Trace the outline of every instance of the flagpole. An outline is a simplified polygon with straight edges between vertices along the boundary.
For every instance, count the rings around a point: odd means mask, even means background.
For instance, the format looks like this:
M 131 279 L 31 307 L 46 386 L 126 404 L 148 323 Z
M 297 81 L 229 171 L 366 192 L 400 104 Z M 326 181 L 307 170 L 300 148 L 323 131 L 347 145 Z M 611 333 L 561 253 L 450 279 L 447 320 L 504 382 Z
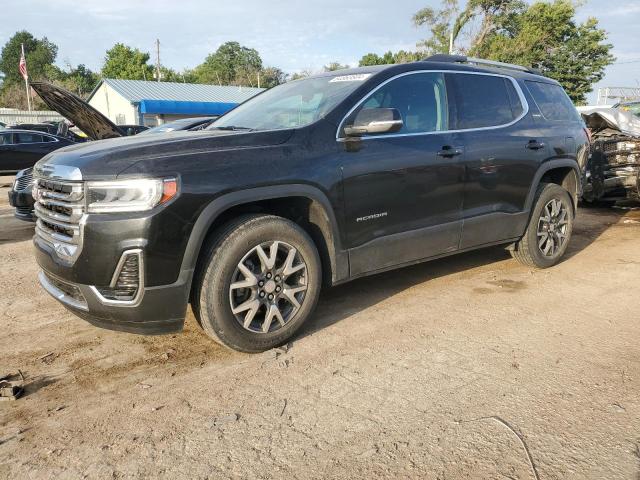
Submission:
M 31 102 L 31 98 L 29 88 L 28 75 L 25 75 L 24 79 L 25 81 L 25 85 L 28 104 L 28 109 L 30 113 L 32 111 Z M 24 44 L 21 44 L 22 53 L 22 57 L 26 59 L 24 48 Z

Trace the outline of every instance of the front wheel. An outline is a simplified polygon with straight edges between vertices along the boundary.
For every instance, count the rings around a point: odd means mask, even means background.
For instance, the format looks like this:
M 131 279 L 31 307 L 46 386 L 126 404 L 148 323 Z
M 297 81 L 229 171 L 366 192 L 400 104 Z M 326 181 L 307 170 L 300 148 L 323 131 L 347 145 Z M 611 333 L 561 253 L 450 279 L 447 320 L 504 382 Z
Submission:
M 571 237 L 574 219 L 574 213 L 573 204 L 569 192 L 557 184 L 541 184 L 537 190 L 535 203 L 529 223 L 524 235 L 516 244 L 511 252 L 513 257 L 525 265 L 536 268 L 547 268 L 556 264 L 565 253 Z
M 249 215 L 232 222 L 225 227 L 210 247 L 196 282 L 196 293 L 193 304 L 194 312 L 201 326 L 213 339 L 230 348 L 246 352 L 260 352 L 285 343 L 312 314 L 318 299 L 321 282 L 321 265 L 317 249 L 308 234 L 296 224 L 284 218 L 268 215 Z

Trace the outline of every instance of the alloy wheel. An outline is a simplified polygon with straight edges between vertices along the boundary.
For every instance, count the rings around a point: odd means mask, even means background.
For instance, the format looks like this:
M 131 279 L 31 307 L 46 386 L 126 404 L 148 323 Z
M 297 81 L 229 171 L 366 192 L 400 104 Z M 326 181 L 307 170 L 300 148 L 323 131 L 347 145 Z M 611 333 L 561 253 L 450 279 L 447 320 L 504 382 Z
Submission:
M 247 330 L 258 333 L 270 333 L 284 327 L 299 311 L 305 299 L 308 277 L 306 263 L 298 250 L 287 243 L 280 241 L 273 241 L 263 243 L 251 249 L 239 262 L 232 277 L 229 292 L 231 310 L 238 322 Z
M 567 240 L 569 225 L 569 213 L 568 208 L 561 200 L 555 199 L 551 199 L 545 206 L 538 221 L 537 235 L 539 251 L 546 257 L 554 257 L 562 248 Z

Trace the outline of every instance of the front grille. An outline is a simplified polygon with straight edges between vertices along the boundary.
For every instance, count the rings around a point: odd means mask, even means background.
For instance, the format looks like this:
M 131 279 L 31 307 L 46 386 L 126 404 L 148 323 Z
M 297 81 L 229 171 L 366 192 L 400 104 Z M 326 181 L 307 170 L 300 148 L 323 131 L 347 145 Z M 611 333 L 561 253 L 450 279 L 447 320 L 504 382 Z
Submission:
M 33 168 L 28 168 L 30 169 L 25 170 L 23 175 L 16 179 L 15 187 L 15 191 L 23 191 L 27 189 L 33 180 Z
M 622 137 L 600 142 L 600 147 L 610 165 L 617 165 L 640 164 L 640 140 L 624 137 Z
M 81 246 L 81 222 L 84 212 L 84 188 L 82 182 L 72 182 L 44 179 L 36 179 L 35 187 L 36 191 L 35 195 L 36 201 L 34 210 L 37 217 L 36 232 L 37 237 L 52 247 L 61 258 L 68 260 L 74 260 L 80 252 Z

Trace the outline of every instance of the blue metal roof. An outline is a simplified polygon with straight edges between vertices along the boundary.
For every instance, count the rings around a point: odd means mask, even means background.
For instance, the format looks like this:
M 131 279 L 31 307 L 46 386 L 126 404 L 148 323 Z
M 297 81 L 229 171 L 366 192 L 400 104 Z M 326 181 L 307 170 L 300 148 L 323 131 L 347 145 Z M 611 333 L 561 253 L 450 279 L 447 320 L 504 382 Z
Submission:
M 176 101 L 168 100 L 148 100 L 144 99 L 139 102 L 139 111 L 142 115 L 146 113 L 153 114 L 167 114 L 190 115 L 221 115 L 235 107 L 238 103 L 208 102 Z
M 239 104 L 264 90 L 250 87 L 224 86 L 170 82 L 160 82 L 135 80 L 103 79 L 90 95 L 87 101 L 89 101 L 104 82 L 129 101 L 136 104 L 144 100 L 169 100 L 181 102 L 206 102 Z

